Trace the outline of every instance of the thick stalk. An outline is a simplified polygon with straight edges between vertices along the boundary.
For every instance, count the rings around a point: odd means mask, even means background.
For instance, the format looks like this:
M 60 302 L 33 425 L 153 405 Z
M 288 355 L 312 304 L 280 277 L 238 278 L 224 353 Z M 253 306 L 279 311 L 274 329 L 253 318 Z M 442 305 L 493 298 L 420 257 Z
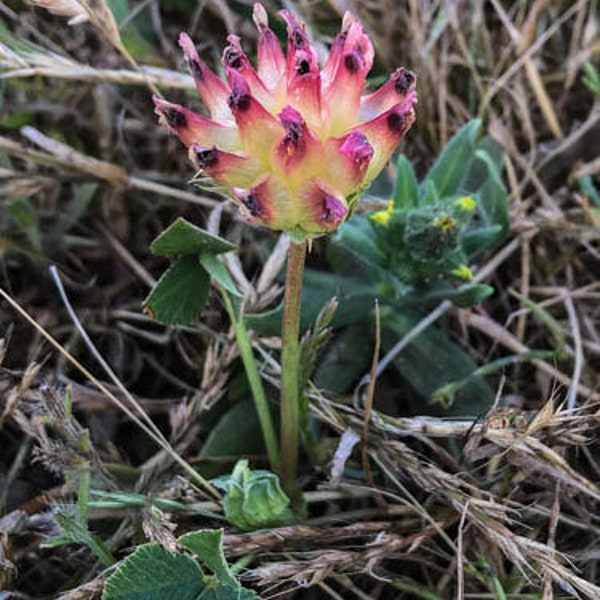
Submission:
M 302 283 L 307 242 L 298 243 L 292 242 L 289 247 L 285 287 L 284 309 L 282 325 L 281 394 L 281 454 L 280 477 L 283 489 L 289 496 L 293 496 L 295 491 L 298 460 L 299 436 L 299 395 L 300 391 L 299 378 L 299 331 L 300 323 Z
M 266 396 L 252 348 L 248 333 L 243 320 L 243 314 L 237 315 L 227 292 L 221 288 L 222 296 L 234 330 L 238 347 L 252 393 L 270 463 L 271 469 L 275 471 L 279 470 L 279 453 L 276 434 Z

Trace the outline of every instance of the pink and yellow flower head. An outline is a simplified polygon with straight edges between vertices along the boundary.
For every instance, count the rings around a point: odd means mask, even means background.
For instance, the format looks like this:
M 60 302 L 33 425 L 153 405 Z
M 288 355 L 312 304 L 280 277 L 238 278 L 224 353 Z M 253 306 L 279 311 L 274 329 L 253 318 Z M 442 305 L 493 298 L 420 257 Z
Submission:
M 155 97 L 154 102 L 162 124 L 176 134 L 189 149 L 189 155 L 195 166 L 229 191 L 248 220 L 274 229 L 287 231 L 296 239 L 314 237 L 334 230 L 345 220 L 361 193 L 381 171 L 415 118 L 414 105 L 417 101 L 414 74 L 403 68 L 398 69 L 380 89 L 368 95 L 363 95 L 367 75 L 373 63 L 373 48 L 360 23 L 349 13 L 345 15 L 341 31 L 335 39 L 325 66 L 319 71 L 316 53 L 308 39 L 305 26 L 288 11 L 281 11 L 288 33 L 286 56 L 269 25 L 265 9 L 258 2 L 254 7 L 254 20 L 259 30 L 257 69 L 248 60 L 236 35 L 230 35 L 222 58 L 228 82 L 219 79 L 202 61 L 187 33 L 180 34 L 179 42 L 201 98 L 210 116 L 199 115 L 181 106 Z

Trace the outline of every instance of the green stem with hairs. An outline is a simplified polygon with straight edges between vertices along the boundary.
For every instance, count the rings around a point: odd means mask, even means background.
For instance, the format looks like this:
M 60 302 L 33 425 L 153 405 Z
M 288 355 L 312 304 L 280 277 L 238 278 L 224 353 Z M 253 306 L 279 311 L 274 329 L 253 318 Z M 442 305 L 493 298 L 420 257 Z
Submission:
M 299 342 L 302 284 L 307 241 L 299 243 L 291 242 L 288 254 L 282 327 L 281 390 L 281 455 L 280 478 L 283 489 L 290 497 L 295 495 L 299 447 L 299 424 L 300 402 L 299 361 L 300 356 Z
M 254 401 L 270 463 L 272 471 L 279 471 L 280 459 L 277 438 L 266 396 L 252 348 L 248 333 L 243 320 L 243 314 L 237 315 L 227 291 L 221 288 L 221 292 L 227 312 L 231 321 L 239 350 Z

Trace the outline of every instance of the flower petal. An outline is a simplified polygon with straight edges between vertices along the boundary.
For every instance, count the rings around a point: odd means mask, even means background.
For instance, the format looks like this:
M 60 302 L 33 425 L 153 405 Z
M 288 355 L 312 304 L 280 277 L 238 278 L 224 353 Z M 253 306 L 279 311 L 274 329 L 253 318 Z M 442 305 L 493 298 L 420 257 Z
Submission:
M 354 19 L 350 12 L 346 12 L 343 19 L 341 31 L 335 38 L 331 46 L 329 55 L 321 73 L 324 87 L 325 86 L 329 85 L 338 68 L 339 63 L 342 59 L 343 55 L 343 51 L 348 33 L 348 31 Z
M 270 151 L 275 140 L 283 135 L 284 129 L 275 117 L 270 113 L 252 96 L 250 88 L 244 77 L 232 68 L 228 68 L 227 74 L 230 81 L 232 90 L 229 99 L 229 105 L 236 121 L 245 152 L 258 160 L 265 168 L 269 168 Z
M 311 234 L 322 234 L 337 229 L 344 220 L 348 214 L 348 207 L 345 200 L 331 184 L 323 180 L 315 178 L 304 185 L 299 192 L 298 201 L 302 209 L 298 226 L 305 232 Z
M 388 81 L 375 92 L 362 98 L 360 112 L 362 118 L 368 120 L 397 104 L 410 95 L 415 93 L 416 81 L 416 77 L 414 73 L 404 68 L 398 68 L 390 77 Z
M 299 23 L 293 14 L 288 11 L 284 10 L 279 13 L 286 22 L 288 33 L 287 58 L 287 102 L 302 114 L 311 129 L 320 131 L 322 122 L 321 81 L 316 53 L 309 43 L 304 23 Z
M 381 171 L 390 158 L 400 140 L 412 125 L 415 119 L 413 105 L 416 100 L 416 94 L 407 98 L 374 119 L 358 126 L 352 130 L 364 134 L 375 150 L 374 155 L 368 167 L 364 181 L 365 185 L 371 182 Z
M 346 131 L 357 121 L 361 95 L 364 90 L 366 77 L 373 64 L 374 52 L 372 45 L 368 38 L 364 33 L 361 24 L 350 14 L 346 18 L 350 23 L 344 40 L 344 44 L 336 61 L 335 70 L 330 81 L 323 91 L 324 103 L 331 107 L 330 114 L 330 133 L 335 136 Z
M 258 43 L 257 53 L 258 55 L 258 74 L 268 89 L 273 93 L 284 83 L 284 78 L 286 66 L 286 61 L 278 39 L 272 30 L 268 27 L 268 18 L 265 8 L 259 3 L 255 3 L 253 10 L 253 19 L 260 33 Z M 279 96 L 275 92 L 274 96 Z
M 279 115 L 282 124 L 285 130 L 283 137 L 277 142 L 273 148 L 272 162 L 274 170 L 281 179 L 285 180 L 287 186 L 291 189 L 297 188 L 301 182 L 313 176 L 322 165 L 323 157 L 323 146 L 317 137 L 310 131 L 300 113 L 290 106 L 286 106 Z
M 216 146 L 206 147 L 193 143 L 189 151 L 190 158 L 195 166 L 204 172 L 222 186 L 229 188 L 236 187 L 250 187 L 257 177 L 260 171 L 260 165 L 250 157 L 244 155 L 229 153 L 218 150 Z
M 224 50 L 222 61 L 228 72 L 232 70 L 241 75 L 246 81 L 253 96 L 268 109 L 272 109 L 273 101 L 272 96 L 259 76 L 241 47 L 240 38 L 232 33 L 227 39 L 229 43 Z
M 289 193 L 283 185 L 270 176 L 265 176 L 255 185 L 249 189 L 233 188 L 234 198 L 244 217 L 251 223 L 261 224 L 275 230 L 283 230 L 288 229 L 293 221 L 290 217 L 290 212 L 293 207 Z
M 188 147 L 195 143 L 205 146 L 216 146 L 226 151 L 234 151 L 240 148 L 240 141 L 238 135 L 237 128 L 231 126 L 223 125 L 191 111 L 180 105 L 168 102 L 154 96 L 155 112 L 159 117 L 160 124 L 176 134 L 184 144 Z
M 190 71 L 194 79 L 198 93 L 210 111 L 211 118 L 216 121 L 231 120 L 232 116 L 227 103 L 228 98 L 230 91 L 227 85 L 208 68 L 200 58 L 193 42 L 186 32 L 182 32 L 179 37 L 179 45 L 183 52 Z
M 326 153 L 324 161 L 326 170 L 326 179 L 337 187 L 340 193 L 346 197 L 362 188 L 366 173 L 374 154 L 374 148 L 363 133 L 355 130 L 346 135 L 328 139 L 326 147 Z

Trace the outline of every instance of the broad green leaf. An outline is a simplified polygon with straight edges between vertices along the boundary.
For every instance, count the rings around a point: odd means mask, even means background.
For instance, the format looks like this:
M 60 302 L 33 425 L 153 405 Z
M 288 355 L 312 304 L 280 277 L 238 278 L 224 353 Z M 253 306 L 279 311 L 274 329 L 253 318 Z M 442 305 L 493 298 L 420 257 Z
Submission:
M 397 164 L 397 170 L 394 194 L 394 207 L 397 209 L 407 209 L 416 207 L 418 203 L 418 184 L 415 173 L 409 160 L 404 155 L 400 155 Z
M 233 456 L 243 454 L 253 454 L 263 452 L 264 446 L 254 403 L 249 399 L 237 403 L 221 416 L 216 425 L 212 427 L 200 453 L 200 457 L 221 456 Z
M 168 256 L 186 254 L 218 254 L 227 252 L 236 249 L 234 245 L 223 239 L 210 234 L 182 218 L 179 218 L 158 236 L 151 246 L 151 249 L 154 254 Z
M 372 226 L 364 216 L 358 216 L 345 223 L 336 231 L 333 240 L 335 244 L 339 244 L 349 251 L 359 260 L 363 263 L 376 268 L 381 269 L 385 268 L 386 257 L 376 243 L 376 234 Z M 343 272 L 342 268 L 337 270 Z
M 513 355 L 501 358 L 491 362 L 477 369 L 465 378 L 455 381 L 451 381 L 434 392 L 432 396 L 444 406 L 450 406 L 455 400 L 456 394 L 475 378 L 487 376 L 513 365 L 538 359 L 555 361 L 565 358 L 561 351 L 534 350 L 518 355 Z
M 577 182 L 582 193 L 590 199 L 596 207 L 600 207 L 600 194 L 598 190 L 595 185 L 591 175 L 585 175 L 578 178 Z
M 323 306 L 327 301 L 334 297 L 338 299 L 339 305 L 332 323 L 335 328 L 361 321 L 364 317 L 374 306 L 374 300 L 377 294 L 376 288 L 355 278 L 307 269 L 305 272 L 302 296 L 301 332 L 305 330 L 314 322 Z M 283 309 L 283 302 L 277 308 L 258 314 L 244 314 L 244 320 L 247 327 L 263 336 L 273 336 L 280 335 Z
M 24 126 L 32 123 L 35 121 L 36 113 L 28 110 L 20 111 L 13 110 L 4 112 L 0 116 L 0 128 L 7 130 L 17 130 Z
M 227 291 L 236 296 L 240 297 L 244 294 L 241 294 L 222 261 L 218 257 L 213 254 L 204 254 L 200 256 L 200 263 L 218 284 Z
M 202 530 L 188 533 L 177 539 L 178 543 L 182 545 L 194 553 L 201 563 L 205 564 L 215 575 L 221 585 L 230 586 L 235 588 L 239 588 L 240 584 L 233 575 L 226 561 L 223 551 L 222 543 L 223 529 L 217 530 Z
M 476 284 L 457 290 L 455 292 L 448 295 L 447 298 L 456 306 L 460 308 L 465 308 L 479 304 L 485 299 L 494 293 L 494 288 L 488 285 L 480 284 Z
M 558 350 L 565 348 L 567 343 L 566 337 L 562 326 L 545 308 L 526 297 L 513 290 L 509 290 L 509 293 L 520 300 L 525 306 L 529 308 L 538 319 L 550 332 Z
M 600 99 L 600 73 L 593 64 L 592 62 L 588 62 L 583 65 L 585 75 L 582 80 L 585 85 L 591 91 Z
M 466 123 L 450 140 L 428 173 L 424 182 L 433 181 L 440 196 L 447 196 L 460 193 L 460 187 L 467 170 L 474 148 L 476 138 L 481 128 L 481 120 L 477 119 Z
M 103 595 L 103 600 L 196 600 L 198 596 L 205 588 L 202 571 L 194 559 L 186 555 L 177 553 L 171 553 L 158 544 L 145 544 L 138 547 L 136 551 L 107 579 Z
M 207 586 L 198 598 L 197 600 L 256 600 L 261 598 L 256 593 L 251 590 L 244 588 L 234 588 L 229 586 L 220 585 L 214 588 Z
M 15 197 L 8 200 L 5 204 L 10 215 L 17 225 L 26 235 L 31 245 L 36 251 L 41 252 L 41 238 L 36 215 L 31 204 L 27 199 L 20 197 Z
M 53 238 L 61 238 L 74 226 L 81 220 L 88 210 L 100 185 L 96 182 L 89 182 L 72 186 L 74 189 L 73 199 L 68 202 L 62 209 L 57 219 L 56 225 L 51 233 Z
M 138 14 L 135 18 L 132 14 L 133 11 L 129 8 L 127 0 L 108 0 L 108 5 L 119 26 L 121 39 L 122 43 L 134 58 L 139 58 L 152 55 L 154 51 L 151 45 L 144 37 L 139 27 L 141 21 L 140 17 L 144 15 Z
M 498 186 L 502 188 L 503 184 L 499 165 L 494 161 L 491 155 L 488 151 L 481 148 L 475 149 L 474 155 L 478 160 L 484 163 L 487 169 L 487 173 L 494 181 Z
M 366 323 L 346 328 L 335 335 L 320 357 L 314 376 L 314 380 L 317 387 L 337 394 L 342 394 L 348 391 L 360 378 L 368 370 L 372 360 L 372 355 L 374 326 Z M 357 351 L 358 347 L 362 351 Z
M 490 136 L 486 136 L 478 142 L 476 146 L 465 176 L 461 184 L 461 193 L 466 194 L 476 194 L 489 176 L 489 171 L 486 162 L 491 162 L 499 175 L 503 171 L 504 153 L 502 146 Z M 487 160 L 483 161 L 477 158 L 477 153 L 483 153 L 487 156 Z
M 493 179 L 489 178 L 481 189 L 479 207 L 485 218 L 486 224 L 499 226 L 502 229 L 495 243 L 499 243 L 508 235 L 510 228 L 509 212 L 506 192 L 503 186 L 499 184 Z
M 210 287 L 210 279 L 206 271 L 200 264 L 196 256 L 192 255 L 185 255 L 178 259 L 163 275 L 154 287 L 144 302 L 144 309 L 149 313 L 151 317 L 161 322 L 174 325 L 188 325 L 199 317 L 206 304 Z
M 411 404 L 412 410 L 417 414 L 435 414 L 459 416 L 472 416 L 486 413 L 493 404 L 494 393 L 491 387 L 481 378 L 474 378 L 458 393 L 456 401 L 449 409 L 444 411 L 439 407 L 428 405 L 434 392 L 449 382 L 467 377 L 475 371 L 477 366 L 465 352 L 438 329 L 430 326 L 403 350 L 393 362 L 401 375 L 420 396 L 423 402 Z M 396 342 L 407 334 L 421 319 L 421 314 L 403 307 L 401 310 L 393 310 L 382 311 L 382 326 L 386 333 L 383 337 L 382 344 L 385 351 L 389 350 Z
M 441 282 L 424 290 L 417 288 L 404 298 L 414 307 L 421 306 L 426 302 L 446 300 L 450 300 L 454 305 L 463 308 L 475 305 L 480 303 L 494 292 L 494 288 L 488 285 L 480 284 L 465 285 L 457 288 L 446 282 Z
M 503 238 L 502 229 L 501 225 L 492 225 L 488 226 L 484 226 L 473 229 L 465 233 L 462 242 L 463 249 L 467 257 L 472 258 L 489 248 L 495 246 L 499 240 Z
M 433 179 L 425 179 L 422 183 L 420 189 L 420 199 L 419 203 L 421 206 L 433 204 L 436 205 L 440 203 L 440 194 L 437 188 L 436 183 Z
M 283 300 L 279 305 L 272 309 L 267 310 L 260 313 L 245 313 L 243 317 L 246 328 L 255 332 L 259 335 L 269 337 L 281 335 L 281 324 L 283 312 Z M 301 331 L 305 329 L 311 321 L 305 317 L 301 317 L 301 322 L 300 327 Z M 302 310 L 303 316 L 307 310 L 304 302 L 302 304 Z

